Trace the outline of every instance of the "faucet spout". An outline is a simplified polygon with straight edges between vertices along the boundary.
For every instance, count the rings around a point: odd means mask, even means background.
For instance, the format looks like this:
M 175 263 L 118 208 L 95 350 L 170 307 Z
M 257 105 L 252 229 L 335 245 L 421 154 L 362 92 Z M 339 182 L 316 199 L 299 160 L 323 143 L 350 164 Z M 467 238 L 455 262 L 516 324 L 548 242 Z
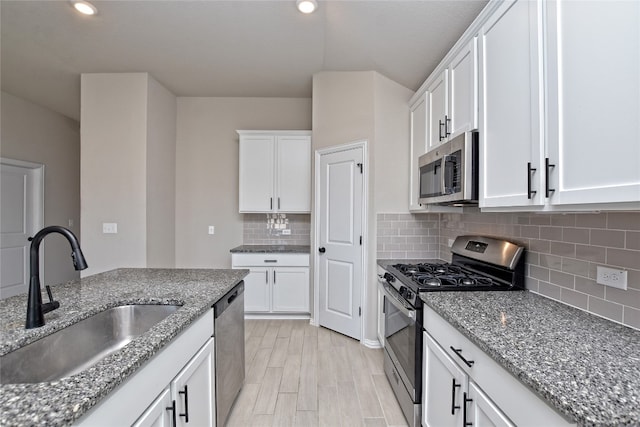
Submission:
M 39 275 L 39 252 L 40 244 L 46 235 L 53 233 L 58 233 L 64 236 L 70 244 L 72 251 L 71 255 L 75 270 L 82 270 L 88 267 L 76 236 L 69 230 L 60 226 L 50 226 L 42 229 L 33 236 L 28 239 L 31 241 L 30 252 L 30 278 L 26 322 L 26 329 L 36 328 L 44 325 L 44 314 L 59 307 L 59 302 L 54 300 L 49 287 L 47 285 L 47 291 L 50 302 L 43 304 L 41 293 L 41 287 Z

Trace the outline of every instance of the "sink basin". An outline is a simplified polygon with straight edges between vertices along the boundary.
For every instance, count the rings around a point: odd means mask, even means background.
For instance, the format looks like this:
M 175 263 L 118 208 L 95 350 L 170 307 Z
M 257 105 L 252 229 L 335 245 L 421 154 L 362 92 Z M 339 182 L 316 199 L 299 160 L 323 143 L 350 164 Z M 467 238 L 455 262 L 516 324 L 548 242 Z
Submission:
M 80 372 L 99 362 L 103 358 L 117 351 L 134 339 L 177 310 L 179 305 L 136 305 L 119 306 L 103 311 L 10 353 L 0 357 L 0 384 L 21 383 L 37 383 L 64 378 Z

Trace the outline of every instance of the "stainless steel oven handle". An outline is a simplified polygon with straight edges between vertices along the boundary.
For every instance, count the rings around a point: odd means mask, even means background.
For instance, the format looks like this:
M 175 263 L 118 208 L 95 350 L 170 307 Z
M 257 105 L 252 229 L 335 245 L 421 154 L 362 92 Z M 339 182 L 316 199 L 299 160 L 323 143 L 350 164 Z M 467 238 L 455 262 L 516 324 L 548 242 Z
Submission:
M 391 303 L 404 315 L 414 320 L 416 319 L 416 311 L 412 309 L 406 307 L 403 303 L 401 297 L 397 296 L 397 291 L 391 286 L 383 279 L 379 279 L 379 283 L 380 283 L 385 294 L 388 298 Z

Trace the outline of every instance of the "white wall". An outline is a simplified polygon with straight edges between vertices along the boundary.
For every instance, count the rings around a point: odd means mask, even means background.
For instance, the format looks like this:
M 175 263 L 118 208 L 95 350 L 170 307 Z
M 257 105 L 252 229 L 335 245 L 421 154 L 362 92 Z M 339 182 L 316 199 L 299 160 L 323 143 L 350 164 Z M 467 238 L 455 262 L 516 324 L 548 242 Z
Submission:
M 147 127 L 147 257 L 147 267 L 175 267 L 175 226 L 176 134 L 177 98 L 153 78 L 149 78 L 148 82 Z
M 376 261 L 376 214 L 380 209 L 407 210 L 408 178 L 409 116 L 408 101 L 413 92 L 375 72 L 323 72 L 313 75 L 313 150 L 348 143 L 358 140 L 368 140 L 368 157 L 365 162 L 368 169 L 368 208 L 366 237 L 366 260 L 368 264 L 367 285 L 365 290 L 363 339 L 369 342 L 376 341 L 377 293 L 377 283 L 375 279 Z M 315 236 L 312 236 L 312 248 L 317 246 Z M 315 213 L 311 221 L 315 223 Z
M 9 158 L 45 164 L 44 215 L 44 226 L 59 225 L 70 228 L 80 239 L 80 131 L 78 122 L 67 117 L 2 91 L 0 95 L 1 105 L 0 156 Z M 43 242 L 41 249 L 44 259 L 44 267 L 41 273 L 44 285 L 52 285 L 79 278 L 79 273 L 74 270 L 70 255 L 69 243 L 63 237 L 54 234 L 47 237 Z M 74 227 L 68 227 L 69 220 L 73 221 Z
M 375 80 L 375 133 L 376 137 L 375 154 L 375 203 L 377 212 L 408 212 L 409 200 L 409 168 L 410 112 L 408 102 L 414 92 L 399 84 L 377 73 Z
M 311 128 L 311 100 L 307 98 L 216 98 L 179 97 L 177 106 L 176 179 L 176 266 L 180 268 L 229 268 L 231 264 L 230 249 L 243 243 L 243 215 L 238 213 L 238 136 L 235 130 L 307 130 Z M 215 225 L 215 235 L 207 235 L 208 225 Z
M 83 250 L 89 261 L 89 268 L 83 272 L 83 276 L 121 267 L 147 267 L 147 248 L 151 245 L 151 261 L 154 266 L 173 267 L 173 215 L 156 209 L 172 209 L 175 198 L 172 184 L 173 132 L 175 128 L 175 97 L 163 88 L 146 73 L 111 73 L 107 74 L 83 74 L 81 80 L 81 219 L 84 233 Z M 102 234 L 102 225 L 106 222 L 117 223 L 118 234 Z M 154 233 L 167 233 L 159 237 Z

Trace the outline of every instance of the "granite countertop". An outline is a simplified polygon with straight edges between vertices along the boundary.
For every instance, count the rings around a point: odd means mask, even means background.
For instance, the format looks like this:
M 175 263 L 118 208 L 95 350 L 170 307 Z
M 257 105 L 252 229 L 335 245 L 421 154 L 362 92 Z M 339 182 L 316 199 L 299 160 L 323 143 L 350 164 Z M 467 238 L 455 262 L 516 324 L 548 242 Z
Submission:
M 26 310 L 26 295 L 21 295 L 0 301 L 0 356 L 76 322 L 111 307 L 128 304 L 180 304 L 181 308 L 115 353 L 105 358 L 90 368 L 78 374 L 59 380 L 35 384 L 0 384 L 0 425 L 5 426 L 29 425 L 34 426 L 70 425 L 124 381 L 190 324 L 210 309 L 213 304 L 248 274 L 248 270 L 170 269 L 118 269 L 52 287 L 54 298 L 60 302 L 60 308 L 45 315 L 46 326 L 28 330 L 24 329 Z
M 640 332 L 527 291 L 516 292 L 437 292 L 421 294 L 422 300 L 513 375 L 544 399 L 547 403 L 579 424 L 586 426 L 640 425 Z M 501 323 L 501 313 L 506 314 L 506 326 Z
M 230 250 L 231 253 L 297 253 L 310 254 L 310 246 L 304 245 L 241 245 Z

